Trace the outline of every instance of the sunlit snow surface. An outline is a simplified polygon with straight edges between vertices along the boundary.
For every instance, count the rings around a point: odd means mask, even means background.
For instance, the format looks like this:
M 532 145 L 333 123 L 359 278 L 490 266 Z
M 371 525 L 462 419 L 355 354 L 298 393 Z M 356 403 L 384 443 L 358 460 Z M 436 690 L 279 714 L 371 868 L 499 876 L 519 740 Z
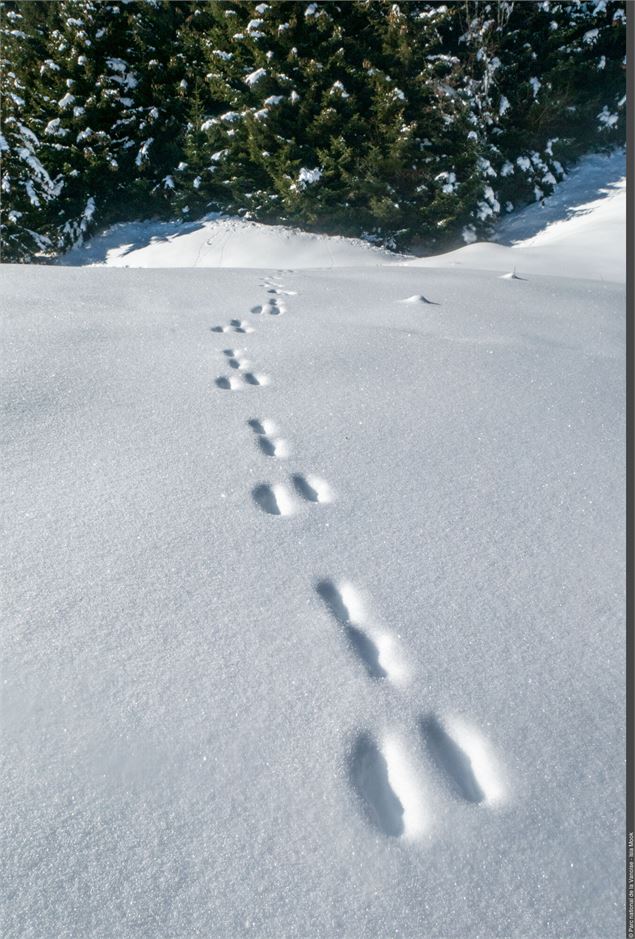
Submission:
M 624 292 L 620 283 L 526 272 L 423 268 L 396 264 L 301 270 L 278 261 L 271 270 L 160 270 L 3 266 L 5 450 L 3 788 L 5 936 L 16 937 L 314 937 L 440 939 L 619 937 L 623 934 L 623 690 Z
M 545 274 L 624 283 L 626 275 L 626 157 L 623 149 L 607 154 L 592 154 L 581 160 L 549 197 L 501 220 L 496 233 L 496 243 L 476 243 L 446 254 L 405 262 L 411 265 L 429 267 L 451 267 L 511 272 L 515 269 L 520 275 Z
M 323 268 L 404 264 L 414 266 L 493 270 L 505 274 L 517 269 L 519 274 L 546 274 L 619 282 L 625 281 L 625 186 L 626 158 L 623 150 L 618 149 L 608 154 L 590 154 L 579 161 L 550 197 L 501 218 L 493 242 L 472 244 L 444 254 L 420 258 L 408 258 L 371 246 L 362 240 L 311 234 L 294 229 L 214 215 L 190 222 L 138 222 L 116 225 L 69 252 L 59 263 L 67 265 L 103 264 L 121 267 L 244 267 Z M 426 296 L 415 295 L 404 299 L 411 302 L 430 302 Z
M 545 277 L 506 282 L 489 272 L 392 268 L 289 272 L 4 268 L 6 566 L 4 700 L 5 936 L 507 937 L 620 936 L 622 932 L 623 622 L 623 291 L 619 285 Z M 281 287 L 294 291 L 283 317 L 248 312 Z M 398 303 L 423 293 L 438 305 Z

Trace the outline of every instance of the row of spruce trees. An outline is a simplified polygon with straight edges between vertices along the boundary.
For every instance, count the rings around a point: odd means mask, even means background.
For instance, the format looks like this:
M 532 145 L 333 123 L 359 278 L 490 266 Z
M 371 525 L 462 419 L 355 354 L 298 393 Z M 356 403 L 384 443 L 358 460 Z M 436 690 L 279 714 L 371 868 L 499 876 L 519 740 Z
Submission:
M 393 248 L 433 248 L 486 236 L 500 213 L 549 193 L 571 162 L 588 149 L 613 147 L 625 138 L 625 0 L 519 2 L 466 0 L 445 3 L 356 0 L 325 2 L 166 2 L 162 0 L 66 0 L 26 2 L 8 0 L 0 5 L 2 45 L 2 260 L 26 262 L 57 255 L 107 223 L 150 217 L 185 218 L 217 209 L 257 220 L 296 224 L 310 230 L 361 236 Z

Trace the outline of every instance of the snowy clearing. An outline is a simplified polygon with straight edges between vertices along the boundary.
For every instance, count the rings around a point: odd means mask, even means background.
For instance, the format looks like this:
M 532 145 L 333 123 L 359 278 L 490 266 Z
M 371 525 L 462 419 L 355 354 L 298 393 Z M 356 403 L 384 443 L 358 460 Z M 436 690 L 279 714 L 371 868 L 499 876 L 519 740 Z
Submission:
M 234 229 L 228 256 L 262 263 L 261 244 L 278 258 L 285 243 L 308 268 L 164 270 L 7 266 L 3 267 L 6 432 L 4 746 L 5 936 L 281 937 L 535 939 L 622 936 L 623 741 L 624 289 L 618 282 L 532 274 L 504 279 L 495 271 L 380 264 L 366 245 L 348 267 L 308 269 L 350 251 L 345 239 L 273 240 L 254 227 Z M 128 252 L 127 261 L 189 257 L 198 230 Z M 598 273 L 573 218 L 569 252 L 586 255 L 588 277 Z
M 336 936 L 537 937 L 621 935 L 623 713 L 623 292 L 621 286 L 544 277 L 521 283 L 481 272 L 393 267 L 310 272 L 164 271 L 8 267 L 4 273 L 7 436 L 5 711 L 6 936 Z M 285 317 L 253 312 L 272 290 L 289 290 Z M 424 291 L 437 305 L 399 303 Z

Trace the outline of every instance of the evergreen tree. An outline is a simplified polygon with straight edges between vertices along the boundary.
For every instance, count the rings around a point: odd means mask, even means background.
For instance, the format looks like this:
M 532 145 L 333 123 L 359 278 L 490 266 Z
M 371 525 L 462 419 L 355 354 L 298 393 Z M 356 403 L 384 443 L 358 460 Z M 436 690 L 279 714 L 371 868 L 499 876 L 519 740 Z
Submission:
M 134 147 L 131 151 L 132 163 L 128 168 L 123 196 L 132 202 L 132 209 L 138 216 L 148 212 L 171 216 L 178 201 L 175 197 L 178 189 L 178 165 L 186 161 L 185 152 L 188 116 L 192 109 L 192 91 L 200 84 L 197 77 L 202 67 L 197 44 L 188 39 L 195 21 L 204 19 L 200 3 L 176 2 L 172 0 L 148 0 L 128 4 L 131 57 L 138 82 L 135 90 L 137 131 Z M 112 212 L 121 213 L 120 206 L 113 205 Z
M 0 8 L 0 27 L 2 39 L 2 60 L 0 70 L 0 89 L 2 94 L 3 126 L 0 137 L 1 179 L 1 208 L 0 233 L 3 260 L 32 261 L 39 253 L 50 251 L 54 246 L 47 234 L 51 207 L 59 195 L 63 184 L 59 178 L 53 178 L 43 164 L 41 139 L 43 128 L 33 82 L 29 80 L 45 63 L 46 39 L 54 10 L 50 5 L 33 4 L 21 11 L 17 3 L 4 3 Z
M 94 0 L 57 0 L 58 26 L 50 32 L 44 71 L 39 86 L 40 100 L 51 118 L 43 130 L 43 153 L 46 166 L 65 182 L 57 206 L 57 238 L 61 248 L 76 243 L 87 231 L 94 217 L 104 220 L 109 216 L 101 211 L 104 201 L 116 199 L 119 189 L 125 187 L 133 152 L 139 132 L 134 98 L 137 78 L 129 61 L 126 4 L 118 2 L 99 3 Z
M 440 42 L 436 20 L 444 18 L 443 8 L 423 17 L 419 5 L 354 0 L 349 3 L 212 4 L 214 21 L 209 33 L 209 75 L 211 98 L 229 103 L 228 109 L 204 122 L 215 169 L 208 196 L 250 217 L 288 221 L 354 235 L 362 230 L 381 241 L 397 245 L 421 234 L 434 241 L 462 215 L 477 151 L 465 143 L 467 111 L 449 84 L 439 81 L 429 58 Z
M 625 0 L 459 0 L 448 2 L 361 0 L 326 2 L 219 2 L 215 0 L 57 0 L 51 3 L 5 0 L 0 6 L 3 53 L 1 88 L 3 96 L 2 177 L 2 241 L 5 260 L 28 260 L 63 250 L 99 224 L 157 215 L 167 217 L 219 209 L 266 221 L 295 223 L 310 229 L 365 237 L 390 246 L 433 246 L 486 236 L 500 212 L 546 195 L 571 162 L 589 149 L 610 147 L 624 140 Z
M 472 115 L 472 135 L 481 150 L 482 196 L 476 202 L 466 234 L 468 240 L 475 238 L 480 223 L 489 228 L 502 208 L 508 210 L 530 201 L 542 199 L 564 175 L 566 164 L 594 146 L 610 146 L 624 139 L 624 80 L 622 56 L 625 46 L 622 2 L 540 2 L 519 4 L 502 0 L 498 4 L 472 0 L 452 7 L 454 36 L 458 35 L 457 52 L 461 59 L 462 89 Z

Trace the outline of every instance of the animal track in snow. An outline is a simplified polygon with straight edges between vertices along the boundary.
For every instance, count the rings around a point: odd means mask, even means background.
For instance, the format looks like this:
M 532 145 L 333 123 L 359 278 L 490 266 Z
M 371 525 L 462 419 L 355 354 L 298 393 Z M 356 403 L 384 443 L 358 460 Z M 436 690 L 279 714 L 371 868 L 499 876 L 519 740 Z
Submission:
M 262 452 L 267 456 L 285 460 L 288 456 L 288 447 L 286 441 L 280 438 L 272 438 L 262 435 L 258 437 L 258 445 Z
M 229 376 L 221 376 L 216 379 L 216 384 L 220 389 L 227 390 L 237 391 L 245 388 L 245 385 L 256 386 L 264 386 L 270 383 L 268 376 L 249 372 L 245 373 L 241 373 Z
M 293 498 L 291 488 L 284 485 L 271 486 L 267 483 L 257 487 L 254 491 L 254 499 L 261 508 L 271 514 L 278 514 L 289 515 L 296 511 L 297 505 Z M 262 434 L 257 430 L 260 448 L 266 455 L 284 458 L 288 455 L 286 441 L 278 438 L 273 438 L 268 434 Z M 296 485 L 296 493 L 301 495 L 305 501 L 313 503 L 324 500 L 315 498 L 316 490 L 310 486 L 305 491 L 298 489 Z M 249 422 L 252 429 L 260 428 L 264 430 L 262 423 L 255 420 Z M 295 475 L 292 479 L 295 486 L 297 477 Z M 306 482 L 306 477 L 299 478 Z M 310 498 L 309 491 L 313 494 Z M 280 510 L 276 511 L 276 505 Z
M 333 501 L 332 493 L 328 483 L 318 477 L 310 475 L 293 474 L 292 481 L 297 493 L 307 501 L 317 503 L 327 503 Z
M 400 837 L 404 831 L 404 808 L 390 785 L 387 761 L 372 737 L 367 734 L 361 734 L 356 741 L 351 754 L 349 768 L 351 784 L 362 802 L 369 820 L 387 836 Z
M 423 806 L 423 794 L 407 757 L 405 747 L 395 736 L 386 737 L 380 746 L 370 734 L 362 733 L 357 737 L 349 759 L 349 775 L 351 784 L 363 805 L 367 819 L 386 836 L 393 837 L 415 838 L 423 833 L 426 827 Z
M 248 384 L 254 386 L 267 386 L 270 382 L 269 376 L 259 373 L 258 374 L 251 372 L 245 372 L 243 375 L 244 381 Z
M 249 425 L 254 432 L 259 435 L 271 435 L 277 433 L 277 427 L 274 422 L 268 419 L 260 420 L 253 418 L 248 421 Z
M 233 357 L 228 359 L 228 365 L 232 368 L 238 370 L 244 370 L 248 368 L 251 363 L 248 360 L 240 358 Z
M 211 327 L 211 331 L 215 333 L 227 333 L 232 331 L 238 333 L 251 333 L 255 330 L 251 326 L 239 320 L 233 319 L 229 325 L 221 326 L 222 325 Z
M 255 419 L 251 419 L 248 423 L 257 436 L 258 445 L 261 450 L 266 456 L 284 459 L 288 457 L 288 446 L 286 440 L 275 436 L 276 432 L 276 428 L 272 421 L 262 421 Z
M 293 502 L 286 488 L 281 485 L 262 484 L 254 488 L 252 495 L 255 502 L 265 512 L 272 515 L 287 516 L 292 514 L 294 510 Z
M 421 732 L 433 759 L 457 795 L 468 802 L 494 804 L 498 803 L 504 798 L 504 788 L 497 768 L 495 759 L 487 742 L 477 731 L 455 718 L 442 719 L 432 714 L 422 718 L 420 722 Z
M 234 331 L 238 333 L 251 333 L 255 330 L 245 322 L 237 319 L 232 319 L 230 324 Z
M 271 299 L 264 304 L 255 306 L 251 308 L 251 312 L 256 315 L 264 314 L 271 315 L 281 315 L 286 312 L 286 305 L 281 301 Z
M 343 628 L 348 643 L 365 668 L 369 676 L 374 679 L 383 679 L 388 678 L 395 681 L 403 680 L 406 676 L 405 670 L 394 654 L 394 644 L 392 636 L 369 626 L 361 597 L 352 585 L 345 582 L 338 584 L 329 579 L 321 579 L 316 586 L 316 591 L 334 618 Z
M 216 386 L 223 390 L 230 390 L 234 391 L 243 389 L 243 383 L 239 377 L 235 376 L 221 376 L 216 379 Z

